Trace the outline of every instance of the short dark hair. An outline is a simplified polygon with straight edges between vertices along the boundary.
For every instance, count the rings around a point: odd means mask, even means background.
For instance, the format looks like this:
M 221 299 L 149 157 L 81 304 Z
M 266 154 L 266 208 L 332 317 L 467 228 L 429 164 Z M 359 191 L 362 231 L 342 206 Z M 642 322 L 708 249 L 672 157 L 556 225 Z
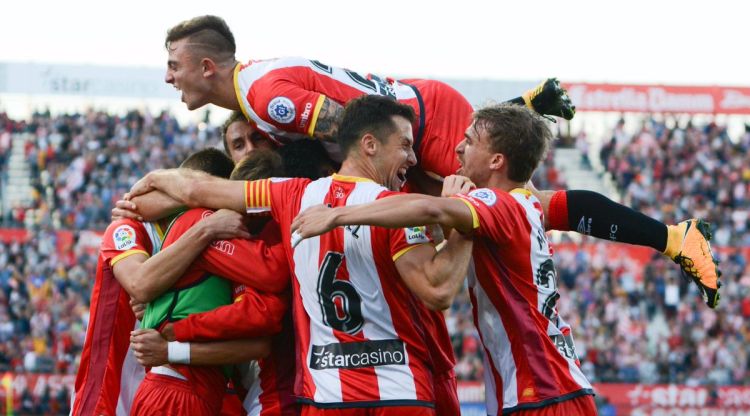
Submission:
M 165 48 L 169 49 L 171 42 L 188 38 L 194 50 L 199 50 L 206 56 L 210 57 L 218 62 L 231 59 L 234 60 L 236 49 L 235 39 L 225 20 L 217 16 L 205 15 L 183 21 L 168 30 L 165 42 Z
M 329 156 L 325 148 L 321 142 L 317 140 L 300 139 L 282 146 L 277 150 L 280 155 L 284 166 L 284 176 L 288 177 L 307 178 L 314 180 L 320 179 L 326 167 L 336 170 L 337 165 Z
M 226 134 L 229 126 L 235 122 L 242 121 L 248 123 L 242 112 L 238 111 L 233 111 L 227 119 L 223 124 L 221 128 L 221 134 L 225 151 L 228 155 L 230 153 L 229 149 L 229 145 Z
M 266 149 L 257 149 L 250 153 L 237 164 L 231 173 L 230 180 L 254 180 L 284 176 L 281 156 L 274 151 Z
M 215 148 L 208 148 L 196 152 L 187 157 L 181 164 L 179 168 L 186 168 L 205 172 L 213 176 L 224 178 L 229 178 L 235 165 L 232 161 L 226 154 Z
M 343 118 L 339 126 L 337 142 L 345 156 L 351 149 L 365 134 L 370 133 L 380 141 L 384 141 L 387 136 L 395 132 L 397 128 L 392 118 L 394 116 L 402 117 L 413 123 L 415 119 L 415 112 L 410 106 L 402 104 L 389 97 L 373 95 L 365 95 L 349 102 L 345 108 Z
M 499 104 L 485 107 L 476 111 L 473 115 L 473 128 L 485 130 L 490 139 L 490 146 L 492 151 L 503 154 L 506 158 L 508 165 L 508 178 L 516 182 L 527 182 L 545 155 L 552 137 L 552 133 L 543 118 L 526 107 L 512 104 Z

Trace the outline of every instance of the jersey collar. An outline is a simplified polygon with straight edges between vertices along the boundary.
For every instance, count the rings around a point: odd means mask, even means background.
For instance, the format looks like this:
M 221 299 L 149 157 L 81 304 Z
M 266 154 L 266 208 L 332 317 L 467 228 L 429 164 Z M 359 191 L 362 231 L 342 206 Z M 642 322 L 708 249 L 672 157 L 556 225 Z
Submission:
M 351 176 L 341 175 L 335 173 L 332 175 L 332 179 L 336 181 L 345 182 L 370 182 L 374 183 L 376 182 L 371 179 L 362 177 Z

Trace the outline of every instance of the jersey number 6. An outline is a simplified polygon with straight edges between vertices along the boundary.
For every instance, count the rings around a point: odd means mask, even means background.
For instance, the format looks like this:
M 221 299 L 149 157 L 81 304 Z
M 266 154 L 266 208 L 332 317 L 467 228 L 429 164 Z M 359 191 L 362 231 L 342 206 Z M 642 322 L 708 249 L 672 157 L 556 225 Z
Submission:
M 350 281 L 336 279 L 337 272 L 343 260 L 343 254 L 336 252 L 327 252 L 319 272 L 317 289 L 324 322 L 331 328 L 351 334 L 355 334 L 361 330 L 363 323 L 361 307 L 361 298 Z

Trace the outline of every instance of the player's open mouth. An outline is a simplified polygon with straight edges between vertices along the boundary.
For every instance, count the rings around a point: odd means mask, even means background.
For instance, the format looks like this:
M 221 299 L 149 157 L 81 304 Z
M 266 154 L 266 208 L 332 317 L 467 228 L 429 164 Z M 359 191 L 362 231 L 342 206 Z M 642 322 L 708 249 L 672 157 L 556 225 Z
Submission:
M 406 175 L 407 169 L 403 168 L 401 169 L 399 169 L 397 173 L 397 178 L 398 178 L 400 182 L 404 183 L 406 180 Z

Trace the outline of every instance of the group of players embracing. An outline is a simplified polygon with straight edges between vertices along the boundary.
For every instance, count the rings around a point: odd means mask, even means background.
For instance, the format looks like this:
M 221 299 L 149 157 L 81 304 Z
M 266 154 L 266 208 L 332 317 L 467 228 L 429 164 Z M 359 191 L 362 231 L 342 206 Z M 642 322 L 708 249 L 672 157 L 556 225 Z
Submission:
M 237 62 L 233 35 L 222 18 L 202 15 L 169 29 L 165 43 L 169 56 L 165 81 L 182 92 L 182 100 L 191 111 L 210 103 L 235 111 L 222 130 L 226 154 L 213 148 L 195 153 L 177 169 L 153 171 L 137 182 L 113 211 L 116 218 L 104 233 L 91 303 L 91 316 L 75 389 L 73 415 L 459 415 L 454 354 L 443 314 L 467 279 L 474 320 L 483 348 L 487 414 L 549 415 L 596 414 L 592 386 L 581 371 L 570 327 L 557 312 L 557 278 L 546 230 L 576 231 L 600 238 L 651 247 L 674 260 L 695 283 L 709 307 L 717 306 L 720 273 L 711 253 L 709 224 L 693 219 L 669 226 L 589 191 L 539 191 L 529 182 L 553 139 L 545 118 L 572 118 L 575 109 L 556 79 L 549 79 L 514 100 L 474 110 L 464 97 L 444 82 L 420 79 L 398 80 L 355 72 L 298 57 Z

